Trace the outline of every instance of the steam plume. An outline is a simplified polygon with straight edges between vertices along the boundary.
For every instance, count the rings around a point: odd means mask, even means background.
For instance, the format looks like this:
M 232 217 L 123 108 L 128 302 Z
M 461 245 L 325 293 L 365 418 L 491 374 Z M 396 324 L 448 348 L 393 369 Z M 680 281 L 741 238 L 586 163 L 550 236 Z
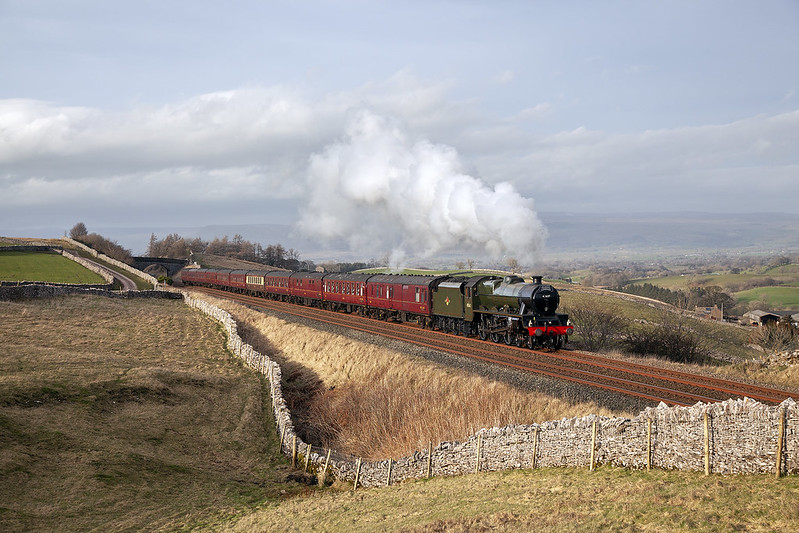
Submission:
M 453 148 L 422 140 L 412 142 L 400 128 L 389 120 L 368 111 L 360 111 L 352 117 L 344 139 L 311 156 L 307 180 L 307 190 L 310 200 L 300 214 L 299 230 L 323 243 L 345 238 L 352 250 L 365 254 L 383 254 L 390 251 L 395 261 L 405 257 L 429 257 L 439 253 L 456 252 L 467 256 L 512 257 L 529 266 L 545 241 L 546 231 L 533 209 L 533 200 L 522 197 L 509 183 L 498 183 L 492 188 L 477 178 L 461 173 L 458 155 Z

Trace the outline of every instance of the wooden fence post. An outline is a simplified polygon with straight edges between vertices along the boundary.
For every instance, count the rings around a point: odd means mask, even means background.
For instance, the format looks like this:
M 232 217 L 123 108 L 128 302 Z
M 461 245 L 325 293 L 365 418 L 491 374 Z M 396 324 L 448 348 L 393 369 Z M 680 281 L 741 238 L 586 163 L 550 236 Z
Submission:
M 356 490 L 359 482 L 361 467 L 362 459 L 358 457 L 356 465 L 356 474 L 354 483 L 353 492 Z
M 292 453 L 292 467 L 296 467 L 297 457 L 297 438 L 296 433 L 293 438 Z
M 652 419 L 648 419 L 647 422 L 647 471 L 651 471 L 652 453 Z
M 595 468 L 595 455 L 596 447 L 597 427 L 597 423 L 595 419 L 593 423 L 591 446 L 590 463 L 589 471 L 593 471 Z
M 704 440 L 705 462 L 705 474 L 706 476 L 710 475 L 711 470 L 710 457 L 710 443 L 709 420 L 709 416 L 706 411 L 704 414 Z
M 325 481 L 329 463 L 331 453 L 331 449 L 329 448 L 328 447 L 326 459 L 324 465 L 322 473 L 319 479 L 320 485 L 323 485 Z
M 433 476 L 432 475 L 432 441 L 429 442 L 428 450 L 428 454 L 427 469 L 426 476 L 428 479 Z
M 311 453 L 312 449 L 312 445 L 308 444 L 307 446 L 306 453 L 304 471 L 307 472 L 308 470 Z
M 776 457 L 776 477 L 780 479 L 782 470 L 782 459 L 784 443 L 785 425 L 785 408 L 779 410 L 779 420 L 777 444 Z
M 482 442 L 482 436 L 478 435 L 477 445 L 476 460 L 475 473 L 479 473 L 480 469 L 481 450 Z
M 537 451 L 540 427 L 536 426 L 534 430 L 534 440 L 533 451 L 532 464 L 531 466 L 534 470 L 536 467 L 537 455 Z
M 391 485 L 392 463 L 393 462 L 391 458 L 388 459 L 388 460 L 388 468 L 386 485 L 389 486 Z

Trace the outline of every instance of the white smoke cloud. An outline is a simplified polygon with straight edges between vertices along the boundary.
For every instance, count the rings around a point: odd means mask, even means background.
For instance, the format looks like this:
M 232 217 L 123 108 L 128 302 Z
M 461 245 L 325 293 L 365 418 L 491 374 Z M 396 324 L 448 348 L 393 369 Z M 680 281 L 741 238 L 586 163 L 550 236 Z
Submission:
M 322 242 L 345 240 L 353 251 L 382 254 L 390 252 L 395 260 L 446 253 L 486 256 L 496 260 L 513 257 L 527 265 L 532 264 L 546 237 L 546 230 L 533 209 L 533 200 L 523 197 L 509 183 L 499 183 L 491 187 L 479 179 L 462 172 L 458 155 L 452 147 L 434 144 L 426 140 L 412 140 L 394 121 L 362 109 L 352 115 L 344 139 L 311 156 L 307 177 L 308 204 L 301 209 L 298 230 Z

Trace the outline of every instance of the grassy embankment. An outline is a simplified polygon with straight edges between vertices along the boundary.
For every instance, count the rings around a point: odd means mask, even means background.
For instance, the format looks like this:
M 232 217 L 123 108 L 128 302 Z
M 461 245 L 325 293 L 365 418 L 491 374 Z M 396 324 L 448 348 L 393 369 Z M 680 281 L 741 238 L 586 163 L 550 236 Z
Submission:
M 691 370 L 711 373 L 734 380 L 749 380 L 788 389 L 799 389 L 799 367 L 767 367 L 760 363 L 763 353 L 750 345 L 751 328 L 685 316 L 680 316 L 685 327 L 700 334 L 702 344 L 708 348 L 713 360 L 711 364 L 679 364 L 657 359 L 655 364 L 682 370 Z M 571 306 L 587 306 L 612 312 L 628 321 L 638 320 L 656 324 L 664 320 L 664 311 L 643 301 L 610 291 L 589 291 L 574 287 L 559 287 L 563 311 L 567 312 Z M 613 355 L 641 363 L 642 357 L 616 353 Z M 575 335 L 575 344 L 579 344 L 579 335 Z M 723 362 L 730 359 L 737 362 L 731 363 Z

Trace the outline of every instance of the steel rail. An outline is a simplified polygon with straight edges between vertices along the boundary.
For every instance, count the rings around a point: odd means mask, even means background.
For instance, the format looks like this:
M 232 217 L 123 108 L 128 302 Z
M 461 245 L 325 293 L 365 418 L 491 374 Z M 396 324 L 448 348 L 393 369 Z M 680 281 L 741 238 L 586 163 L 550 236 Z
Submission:
M 675 405 L 692 405 L 674 398 L 690 398 L 696 401 L 716 402 L 717 399 L 615 377 L 544 363 L 540 363 L 544 368 L 531 366 L 529 361 L 522 360 L 524 364 L 509 362 L 500 358 L 463 351 L 452 347 L 457 345 L 450 343 L 436 343 L 424 342 L 417 336 L 405 332 L 401 335 L 388 333 L 385 325 L 392 325 L 376 319 L 368 319 L 378 323 L 380 327 L 362 327 L 352 320 L 340 319 L 348 316 L 333 312 L 310 308 L 303 306 L 222 291 L 220 294 L 207 292 L 219 289 L 202 289 L 203 292 L 222 297 L 258 308 L 284 313 L 310 319 L 311 313 L 323 311 L 332 315 L 340 320 L 331 320 L 330 317 L 315 318 L 321 322 L 408 343 L 427 348 L 503 366 L 585 385 L 647 400 Z M 643 388 L 668 394 L 659 396 L 638 390 Z M 604 381 L 597 381 L 587 378 L 598 378 Z M 621 387 L 625 383 L 633 388 Z M 286 306 L 291 306 L 301 311 L 296 311 Z M 614 382 L 620 385 L 612 385 L 607 382 Z M 572 373 L 563 373 L 564 369 Z M 584 376 L 579 378 L 573 374 Z M 485 353 L 491 352 L 480 350 Z
M 487 345 L 504 350 L 516 351 L 589 367 L 618 372 L 624 375 L 631 375 L 666 384 L 671 383 L 738 397 L 747 396 L 754 399 L 771 403 L 778 403 L 788 397 L 799 398 L 798 394 L 728 380 L 610 359 L 588 354 L 583 358 L 558 352 L 541 352 L 450 334 L 435 333 L 436 338 L 428 342 L 420 340 L 420 335 L 429 336 L 434 332 L 405 323 L 398 324 L 360 316 L 229 292 L 218 289 L 202 288 L 203 292 L 262 308 L 382 336 L 424 347 L 544 375 L 654 401 L 662 401 L 668 404 L 690 405 L 683 400 L 714 402 L 726 399 L 673 388 L 570 367 L 565 367 L 542 361 L 533 361 L 528 357 L 505 354 L 498 355 L 481 347 Z M 472 351 L 464 352 L 463 347 L 445 340 L 458 337 L 460 343 L 467 342 L 472 346 Z M 640 392 L 640 389 L 663 394 L 663 396 Z

